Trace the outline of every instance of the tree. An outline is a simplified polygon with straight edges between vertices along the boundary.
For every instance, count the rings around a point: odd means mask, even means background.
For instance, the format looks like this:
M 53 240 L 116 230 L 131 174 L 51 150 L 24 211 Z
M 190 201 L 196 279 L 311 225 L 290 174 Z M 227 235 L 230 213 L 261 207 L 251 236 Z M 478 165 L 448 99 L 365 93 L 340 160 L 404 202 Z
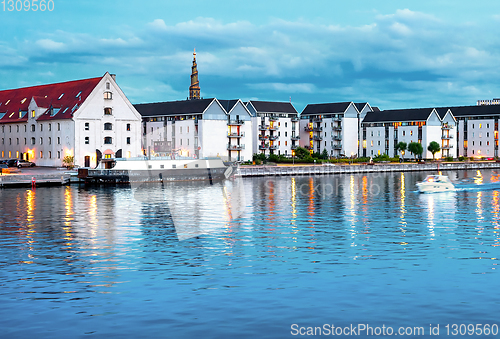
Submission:
M 74 165 L 74 157 L 72 156 L 65 156 L 62 161 L 65 166 L 69 169 L 73 169 Z
M 329 155 L 328 156 L 328 151 L 325 149 L 324 148 L 321 154 L 321 158 L 324 159 L 328 159 Z
M 414 156 L 416 161 L 417 156 L 422 154 L 423 152 L 423 148 L 421 144 L 417 142 L 412 142 L 408 145 L 408 149 Z
M 407 143 L 406 143 L 402 141 L 400 142 L 396 145 L 396 150 L 397 152 L 401 152 L 402 158 L 404 158 L 404 154 L 407 149 Z
M 433 156 L 433 161 L 435 158 L 435 153 L 439 152 L 441 149 L 439 143 L 434 141 L 431 141 L 427 149 L 427 150 L 431 152 Z
M 297 147 L 295 151 L 295 157 L 299 159 L 304 159 L 308 157 L 310 157 L 310 151 L 302 147 Z

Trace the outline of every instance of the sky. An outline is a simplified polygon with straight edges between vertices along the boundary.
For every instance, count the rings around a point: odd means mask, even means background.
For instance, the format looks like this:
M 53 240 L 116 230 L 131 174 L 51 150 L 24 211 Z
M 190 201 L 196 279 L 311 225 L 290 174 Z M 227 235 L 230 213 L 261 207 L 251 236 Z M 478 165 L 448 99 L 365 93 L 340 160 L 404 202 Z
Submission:
M 225 0 L 79 0 L 52 0 L 53 11 L 9 11 L 9 0 L 0 1 L 0 90 L 102 76 L 106 72 L 117 74 L 117 82 L 132 103 L 156 102 L 187 99 L 193 54 L 196 47 L 201 95 L 205 98 L 280 101 L 291 101 L 299 113 L 308 103 L 341 102 L 347 101 L 366 102 L 383 109 L 441 106 L 475 105 L 477 100 L 500 98 L 500 1 L 397 0 L 301 0 L 257 0 L 247 1 Z

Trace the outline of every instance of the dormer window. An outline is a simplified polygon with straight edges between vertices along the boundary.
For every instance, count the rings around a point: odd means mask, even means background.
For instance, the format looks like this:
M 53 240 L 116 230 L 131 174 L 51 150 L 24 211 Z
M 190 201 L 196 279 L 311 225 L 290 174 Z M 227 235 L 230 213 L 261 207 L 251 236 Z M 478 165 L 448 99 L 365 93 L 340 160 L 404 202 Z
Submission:
M 82 92 L 81 91 L 77 93 L 79 94 L 76 95 L 76 98 L 80 97 L 80 96 Z
M 10 99 L 4 104 L 7 105 L 8 105 L 10 101 Z
M 59 96 L 58 100 L 60 100 L 64 95 L 64 93 L 63 93 Z
M 105 92 L 104 93 L 104 99 L 109 100 L 113 99 L 112 98 L 112 92 L 107 91 Z
M 31 113 L 31 117 L 34 118 L 35 118 L 35 110 L 32 110 Z
M 26 102 L 27 98 L 23 98 L 25 99 L 21 100 L 21 104 L 24 104 Z

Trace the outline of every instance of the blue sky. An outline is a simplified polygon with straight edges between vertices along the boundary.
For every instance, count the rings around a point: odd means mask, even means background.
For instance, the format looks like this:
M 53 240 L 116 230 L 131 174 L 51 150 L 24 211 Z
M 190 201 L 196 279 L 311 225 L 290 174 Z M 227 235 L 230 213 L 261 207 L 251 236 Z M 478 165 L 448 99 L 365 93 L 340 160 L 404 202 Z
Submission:
M 499 69 L 500 51 L 500 2 L 477 0 L 473 2 L 440 0 L 428 1 L 362 0 L 342 1 L 332 0 L 288 1 L 260 0 L 246 1 L 192 0 L 176 1 L 88 0 L 84 1 L 54 0 L 53 12 L 10 12 L 0 7 L 2 27 L 0 35 L 0 89 L 4 89 L 100 76 L 107 71 L 117 74 L 117 81 L 133 103 L 182 100 L 188 96 L 193 48 L 196 48 L 201 91 L 203 97 L 226 99 L 289 101 L 300 111 L 309 103 L 348 101 L 366 101 L 383 109 L 476 104 L 476 100 L 500 97 Z

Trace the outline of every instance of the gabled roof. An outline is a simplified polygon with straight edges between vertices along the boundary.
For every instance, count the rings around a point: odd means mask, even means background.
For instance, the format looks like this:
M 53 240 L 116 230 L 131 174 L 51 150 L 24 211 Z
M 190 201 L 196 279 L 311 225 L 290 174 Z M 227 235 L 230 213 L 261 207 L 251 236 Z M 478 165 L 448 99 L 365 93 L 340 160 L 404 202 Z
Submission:
M 209 106 L 215 99 L 211 98 L 211 99 L 184 100 L 180 101 L 160 102 L 155 103 L 135 104 L 134 106 L 139 113 L 144 117 L 150 117 L 168 115 L 196 114 L 202 114 Z
M 338 103 L 332 103 L 312 104 L 308 104 L 302 112 L 301 115 L 308 114 L 316 114 L 337 113 L 341 113 L 345 112 L 351 103 L 352 102 L 340 102 Z
M 32 98 L 33 98 L 39 107 L 48 108 L 53 107 L 60 108 L 57 114 L 52 116 L 47 112 L 40 116 L 37 120 L 62 119 L 70 119 L 75 109 L 75 105 L 81 105 L 103 77 L 94 78 L 37 86 L 6 90 L 0 91 L 0 113 L 7 113 L 0 119 L 0 123 L 26 122 L 28 116 L 27 111 Z M 20 119 L 19 111 L 24 112 Z M 62 112 L 66 109 L 65 113 Z
M 251 100 L 245 104 L 248 106 L 250 103 L 254 107 L 257 113 L 287 113 L 296 114 L 298 113 L 294 107 L 290 102 L 279 102 L 261 101 Z
M 218 99 L 219 102 L 226 112 L 227 113 L 229 113 L 239 100 L 238 99 L 228 100 L 222 100 Z
M 500 105 L 475 105 L 473 106 L 462 106 L 440 107 L 435 109 L 440 110 L 445 110 L 450 109 L 452 113 L 455 117 L 468 116 L 483 116 L 500 115 Z
M 354 104 L 356 107 L 359 113 L 360 112 L 361 112 L 367 104 L 368 105 L 369 105 L 368 102 L 364 102 L 362 103 L 354 103 Z
M 441 120 L 445 117 L 446 114 L 449 110 L 449 108 L 445 108 L 441 107 L 442 108 L 436 108 L 436 110 Z
M 391 110 L 387 110 L 375 112 L 368 112 L 365 117 L 363 121 L 365 123 L 372 123 L 391 122 L 414 121 L 426 121 L 432 112 L 433 112 L 434 108 L 421 108 L 417 109 L 409 109 Z

